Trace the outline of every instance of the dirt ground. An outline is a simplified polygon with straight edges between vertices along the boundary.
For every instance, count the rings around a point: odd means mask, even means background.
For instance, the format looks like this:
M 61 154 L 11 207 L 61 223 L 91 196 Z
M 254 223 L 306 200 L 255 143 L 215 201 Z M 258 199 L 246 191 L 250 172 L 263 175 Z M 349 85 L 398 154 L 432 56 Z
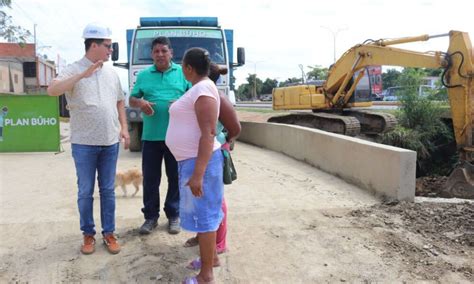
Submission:
M 416 185 L 416 195 L 418 196 L 435 197 L 439 197 L 441 190 L 445 184 L 448 179 L 448 177 L 444 176 L 429 176 L 427 177 L 423 177 L 417 178 Z
M 305 164 L 275 152 L 237 142 L 233 155 L 238 174 L 236 183 L 226 187 L 229 226 L 228 239 L 229 251 L 221 256 L 222 267 L 214 269 L 217 283 L 331 283 L 336 282 L 367 283 L 377 282 L 474 283 L 474 202 L 461 200 L 418 197 L 415 203 L 384 203 L 354 186 Z M 134 197 L 125 197 L 117 190 L 116 232 L 123 247 L 121 254 L 111 256 L 100 243 L 93 255 L 85 256 L 78 253 L 81 240 L 76 201 L 76 180 L 67 135 L 63 135 L 63 152 L 58 154 L 44 153 L 0 154 L 0 283 L 79 283 L 177 283 L 194 272 L 185 269 L 186 264 L 198 254 L 197 248 L 185 248 L 181 245 L 192 234 L 185 232 L 170 236 L 166 231 L 166 217 L 161 217 L 158 229 L 150 236 L 139 236 L 137 228 L 144 221 L 140 211 L 142 192 Z M 120 152 L 119 169 L 140 167 L 140 153 Z M 239 112 L 241 120 L 265 120 L 263 115 Z M 95 217 L 98 232 L 100 228 L 99 197 L 96 191 Z
M 447 270 L 463 272 L 468 279 L 473 280 L 474 261 L 468 262 L 466 267 L 453 268 L 451 263 L 438 259 L 433 259 L 432 256 L 459 254 L 461 258 L 468 251 L 473 252 L 474 242 L 474 204 L 471 200 L 462 201 L 454 200 L 455 205 L 448 199 L 432 199 L 439 196 L 440 191 L 448 177 L 440 176 L 436 177 L 422 177 L 417 179 L 416 188 L 416 196 L 430 197 L 430 199 L 417 198 L 418 203 L 379 204 L 362 209 L 351 211 L 350 216 L 355 217 L 352 223 L 364 227 L 376 227 L 389 229 L 381 235 L 380 240 L 396 251 L 387 251 L 385 259 L 390 259 L 400 255 L 407 265 L 405 269 L 415 274 L 422 275 L 421 279 L 438 280 Z M 421 235 L 429 241 L 419 249 L 409 238 L 401 239 L 390 231 L 399 229 L 407 230 L 410 234 Z M 238 117 L 244 121 L 265 122 L 273 115 L 269 113 L 241 112 Z
M 417 275 L 417 280 L 429 280 L 445 282 L 440 280 L 447 274 L 457 274 L 458 280 L 451 279 L 445 283 L 462 282 L 461 279 L 465 280 L 474 281 L 474 266 L 473 262 L 474 240 L 474 204 L 465 202 L 456 204 L 450 203 L 409 203 L 403 202 L 395 205 L 378 204 L 367 208 L 352 211 L 349 215 L 353 216 L 352 224 L 366 228 L 372 228 L 380 233 L 375 239 L 378 244 L 387 248 L 382 255 L 384 262 L 389 263 L 395 261 L 403 264 L 404 273 Z

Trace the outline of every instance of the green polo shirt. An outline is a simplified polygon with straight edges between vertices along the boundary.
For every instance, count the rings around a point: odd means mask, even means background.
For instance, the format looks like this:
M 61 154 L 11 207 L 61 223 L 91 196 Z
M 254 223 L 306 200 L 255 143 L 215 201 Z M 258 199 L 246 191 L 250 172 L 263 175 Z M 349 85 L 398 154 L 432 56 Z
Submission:
M 142 98 L 150 102 L 155 103 L 154 107 L 154 113 L 151 117 L 142 113 L 143 121 L 143 125 L 142 140 L 153 141 L 164 141 L 166 136 L 167 129 L 169 122 L 169 107 L 171 102 L 176 100 L 182 96 L 192 86 L 185 78 L 181 66 L 172 62 L 170 68 L 164 72 L 158 71 L 155 65 L 143 70 L 138 74 L 136 82 L 131 93 L 131 97 Z

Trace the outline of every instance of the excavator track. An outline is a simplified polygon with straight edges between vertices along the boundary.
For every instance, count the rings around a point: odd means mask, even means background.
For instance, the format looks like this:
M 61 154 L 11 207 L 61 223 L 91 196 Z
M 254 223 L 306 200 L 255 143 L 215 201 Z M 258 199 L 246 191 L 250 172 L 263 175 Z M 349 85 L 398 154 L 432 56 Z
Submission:
M 297 125 L 312 128 L 314 128 L 330 132 L 335 133 L 351 136 L 355 136 L 360 134 L 361 127 L 359 122 L 356 118 L 349 116 L 345 116 L 328 113 L 316 113 L 298 112 L 287 115 L 268 118 L 268 122 Z
M 394 129 L 398 122 L 395 116 L 391 114 L 386 113 L 369 111 L 363 110 L 344 110 L 344 115 L 352 116 L 358 119 L 360 123 L 361 127 L 361 132 L 364 134 L 376 134 L 385 133 L 390 131 Z

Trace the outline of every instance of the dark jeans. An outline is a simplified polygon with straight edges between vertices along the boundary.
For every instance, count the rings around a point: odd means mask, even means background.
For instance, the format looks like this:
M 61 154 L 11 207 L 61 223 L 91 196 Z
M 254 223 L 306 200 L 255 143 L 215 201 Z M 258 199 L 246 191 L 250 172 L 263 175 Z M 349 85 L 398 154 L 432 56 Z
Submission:
M 144 207 L 142 209 L 145 219 L 159 219 L 160 203 L 160 198 L 159 189 L 161 181 L 162 171 L 162 162 L 164 158 L 167 178 L 168 180 L 168 188 L 164 207 L 164 211 L 168 219 L 179 217 L 179 198 L 178 175 L 178 168 L 177 163 L 164 141 L 142 141 L 142 160 L 143 182 L 143 201 Z

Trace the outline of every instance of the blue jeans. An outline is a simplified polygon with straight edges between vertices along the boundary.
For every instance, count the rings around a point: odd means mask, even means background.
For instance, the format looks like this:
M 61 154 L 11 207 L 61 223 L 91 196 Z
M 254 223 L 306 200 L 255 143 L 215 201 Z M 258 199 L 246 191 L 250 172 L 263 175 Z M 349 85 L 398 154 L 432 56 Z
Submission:
M 76 144 L 72 144 L 72 155 L 74 159 L 76 169 L 78 188 L 78 200 L 77 200 L 80 217 L 80 227 L 84 235 L 96 235 L 95 227 L 93 215 L 93 197 L 96 173 L 97 171 L 100 199 L 100 205 L 102 232 L 104 234 L 115 232 L 115 195 L 114 186 L 119 147 L 119 142 L 110 146 L 95 146 Z
M 162 174 L 162 164 L 164 159 L 166 172 L 168 182 L 168 187 L 164 207 L 165 213 L 168 219 L 176 218 L 179 217 L 179 198 L 178 175 L 178 166 L 176 161 L 164 141 L 142 141 L 142 160 L 143 182 L 143 202 L 144 206 L 142 210 L 145 219 L 158 219 L 160 215 L 160 195 L 159 190 Z

